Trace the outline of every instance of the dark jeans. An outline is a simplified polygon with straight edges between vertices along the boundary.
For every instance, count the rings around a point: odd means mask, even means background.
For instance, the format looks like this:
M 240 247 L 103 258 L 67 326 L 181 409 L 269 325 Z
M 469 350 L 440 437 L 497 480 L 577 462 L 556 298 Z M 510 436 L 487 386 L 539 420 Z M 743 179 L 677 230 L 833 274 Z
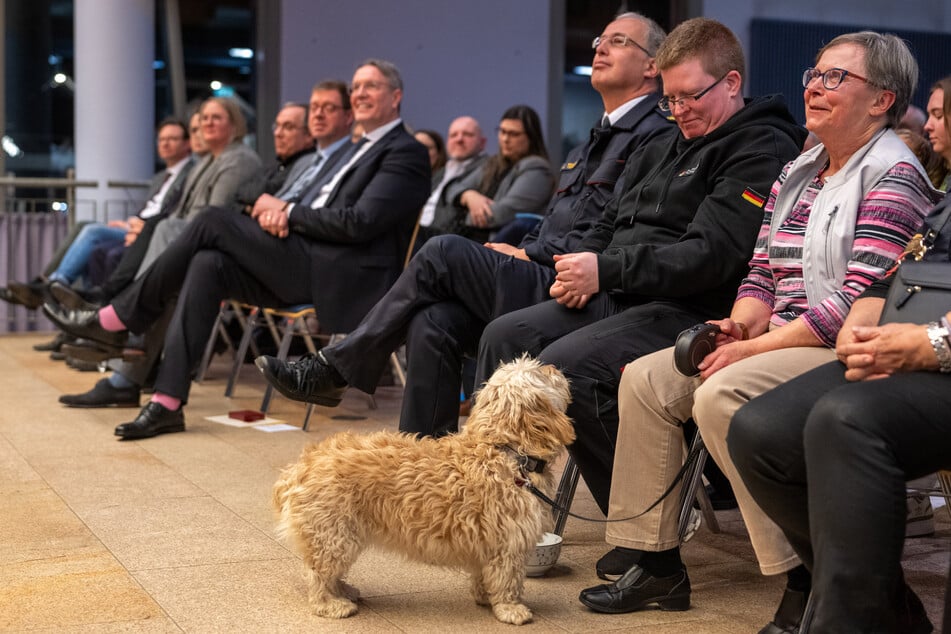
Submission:
M 461 372 L 464 354 L 474 354 L 482 328 L 496 316 L 543 301 L 554 278 L 554 269 L 539 264 L 506 256 L 460 236 L 442 235 L 429 239 L 388 292 L 371 310 L 355 330 L 340 342 L 325 349 L 325 354 L 349 384 L 369 393 L 373 392 L 392 352 L 405 341 L 407 348 L 407 385 L 404 394 L 400 426 L 401 431 L 439 436 L 457 429 Z
M 816 611 L 810 632 L 900 632 L 905 606 L 905 588 L 900 562 L 904 540 L 906 517 L 906 482 L 951 466 L 951 377 L 934 372 L 897 374 L 885 379 L 853 383 L 845 381 L 842 363 L 825 364 L 751 401 L 734 415 L 727 440 L 732 459 L 753 497 L 782 530 L 813 576 L 813 600 Z
M 525 352 L 559 368 L 570 381 L 572 397 L 567 413 L 574 421 L 576 441 L 569 449 L 588 487 L 602 511 L 607 512 L 618 427 L 617 395 L 621 371 L 626 364 L 641 356 L 672 345 L 681 331 L 711 317 L 673 303 L 655 302 L 633 305 L 619 303 L 606 293 L 598 293 L 581 310 L 567 309 L 553 300 L 503 316 L 488 325 L 480 342 L 476 385 L 482 384 L 500 362 L 510 361 Z

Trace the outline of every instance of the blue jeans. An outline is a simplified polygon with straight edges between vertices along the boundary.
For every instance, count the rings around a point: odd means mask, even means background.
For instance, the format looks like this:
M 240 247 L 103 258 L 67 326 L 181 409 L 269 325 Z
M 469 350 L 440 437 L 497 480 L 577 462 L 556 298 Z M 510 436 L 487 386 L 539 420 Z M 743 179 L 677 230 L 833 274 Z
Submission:
M 50 279 L 70 284 L 85 272 L 88 260 L 92 252 L 97 246 L 109 244 L 116 246 L 123 244 L 126 232 L 124 229 L 111 227 L 98 223 L 91 223 L 84 226 L 66 252 L 56 270 L 50 275 Z

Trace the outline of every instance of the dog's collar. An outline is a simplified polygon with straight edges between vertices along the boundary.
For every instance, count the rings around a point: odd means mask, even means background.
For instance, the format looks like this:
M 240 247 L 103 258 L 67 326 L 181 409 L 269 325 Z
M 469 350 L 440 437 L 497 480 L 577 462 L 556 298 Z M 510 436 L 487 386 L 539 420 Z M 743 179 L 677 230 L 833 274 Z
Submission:
M 499 447 L 512 454 L 515 458 L 521 472 L 526 473 L 542 473 L 547 465 L 547 461 L 522 454 L 508 445 L 504 445 Z

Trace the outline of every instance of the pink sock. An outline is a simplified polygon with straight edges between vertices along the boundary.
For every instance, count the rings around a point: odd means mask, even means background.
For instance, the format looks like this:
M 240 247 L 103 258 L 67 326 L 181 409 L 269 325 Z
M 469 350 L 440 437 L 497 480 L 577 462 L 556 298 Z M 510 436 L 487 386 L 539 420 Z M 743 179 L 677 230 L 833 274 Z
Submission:
M 179 409 L 181 405 L 181 400 L 171 396 L 158 392 L 154 392 L 150 400 L 159 404 L 171 411 L 174 411 Z
M 114 307 L 110 304 L 99 310 L 98 317 L 100 324 L 105 331 L 116 332 L 123 331 L 127 329 L 117 315 Z

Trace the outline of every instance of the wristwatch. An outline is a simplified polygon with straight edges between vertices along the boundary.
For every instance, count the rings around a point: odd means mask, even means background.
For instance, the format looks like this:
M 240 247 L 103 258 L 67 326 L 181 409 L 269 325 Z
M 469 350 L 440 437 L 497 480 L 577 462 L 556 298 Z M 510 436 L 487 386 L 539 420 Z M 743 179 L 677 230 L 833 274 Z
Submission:
M 951 373 L 951 349 L 948 344 L 949 330 L 937 322 L 930 322 L 927 327 L 927 333 L 939 363 L 940 372 L 945 373 Z

